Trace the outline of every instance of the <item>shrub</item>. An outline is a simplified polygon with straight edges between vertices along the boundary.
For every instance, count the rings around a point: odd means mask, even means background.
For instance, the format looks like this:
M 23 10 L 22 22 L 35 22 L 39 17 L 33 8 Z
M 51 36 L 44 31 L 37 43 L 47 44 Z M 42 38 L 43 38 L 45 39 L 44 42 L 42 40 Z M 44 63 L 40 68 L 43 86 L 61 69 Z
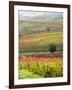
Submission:
M 52 43 L 52 44 L 49 45 L 49 51 L 52 53 L 56 51 L 56 45 Z

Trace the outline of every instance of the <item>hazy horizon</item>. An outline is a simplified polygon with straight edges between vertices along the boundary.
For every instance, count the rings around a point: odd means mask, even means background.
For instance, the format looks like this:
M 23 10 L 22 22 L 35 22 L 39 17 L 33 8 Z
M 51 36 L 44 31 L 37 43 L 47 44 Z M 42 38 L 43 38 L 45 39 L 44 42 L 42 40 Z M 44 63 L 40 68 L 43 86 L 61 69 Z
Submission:
M 26 11 L 20 10 L 19 13 L 19 20 L 49 20 L 62 19 L 63 17 L 63 13 L 61 12 L 54 12 L 50 11 L 52 12 L 48 11 L 39 11 L 41 12 L 37 11 Z

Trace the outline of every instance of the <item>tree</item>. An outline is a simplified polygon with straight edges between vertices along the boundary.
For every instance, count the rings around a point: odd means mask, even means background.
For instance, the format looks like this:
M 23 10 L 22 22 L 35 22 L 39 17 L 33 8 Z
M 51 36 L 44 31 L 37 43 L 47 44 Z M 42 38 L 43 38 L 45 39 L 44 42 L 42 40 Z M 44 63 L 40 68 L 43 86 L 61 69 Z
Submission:
M 50 29 L 51 28 L 47 27 L 47 31 L 50 31 Z
M 56 51 L 56 45 L 52 43 L 49 45 L 49 51 L 52 53 Z

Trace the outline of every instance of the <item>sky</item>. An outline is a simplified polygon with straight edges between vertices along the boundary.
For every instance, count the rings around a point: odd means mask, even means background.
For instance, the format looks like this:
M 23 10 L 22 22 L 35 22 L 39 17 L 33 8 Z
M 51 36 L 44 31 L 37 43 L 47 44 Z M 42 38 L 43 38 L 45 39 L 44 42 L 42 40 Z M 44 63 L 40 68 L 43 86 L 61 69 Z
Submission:
M 37 11 L 26 11 L 20 10 L 19 13 L 19 20 L 29 20 L 33 19 L 31 20 L 38 19 L 55 19 L 63 17 L 63 13 L 61 12 L 52 12 L 48 11 L 50 12 L 44 11 L 39 11 L 41 12 Z

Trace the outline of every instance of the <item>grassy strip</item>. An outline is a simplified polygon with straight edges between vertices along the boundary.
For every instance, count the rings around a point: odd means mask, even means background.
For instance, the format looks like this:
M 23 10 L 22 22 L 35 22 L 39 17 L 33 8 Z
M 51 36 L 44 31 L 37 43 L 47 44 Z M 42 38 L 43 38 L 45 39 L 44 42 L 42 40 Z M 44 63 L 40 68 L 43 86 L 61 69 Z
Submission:
M 62 52 L 55 52 L 52 54 L 49 52 L 26 52 L 28 53 L 23 52 L 19 52 L 19 55 L 62 55 Z
M 37 74 L 35 74 L 32 72 L 30 72 L 24 69 L 20 70 L 19 71 L 19 79 L 26 79 L 39 78 L 43 78 L 43 77 Z

